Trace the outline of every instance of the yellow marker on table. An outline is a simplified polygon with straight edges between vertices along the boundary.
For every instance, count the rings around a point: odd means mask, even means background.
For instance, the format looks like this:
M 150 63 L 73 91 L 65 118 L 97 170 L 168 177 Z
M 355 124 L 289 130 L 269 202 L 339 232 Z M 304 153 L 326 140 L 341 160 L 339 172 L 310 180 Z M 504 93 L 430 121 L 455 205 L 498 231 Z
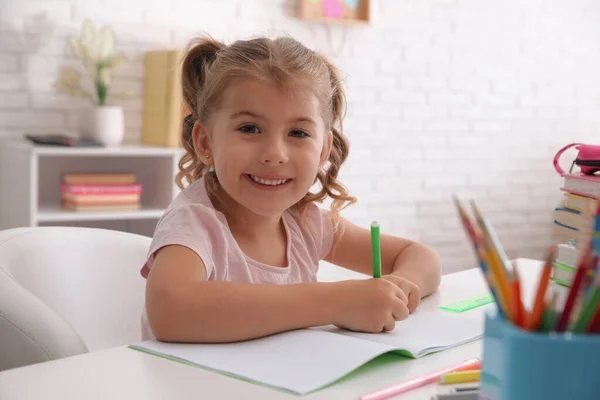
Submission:
M 445 374 L 440 377 L 440 383 L 445 384 L 454 384 L 471 382 L 475 382 L 480 380 L 481 370 L 473 370 L 469 371 L 465 371 L 453 372 Z

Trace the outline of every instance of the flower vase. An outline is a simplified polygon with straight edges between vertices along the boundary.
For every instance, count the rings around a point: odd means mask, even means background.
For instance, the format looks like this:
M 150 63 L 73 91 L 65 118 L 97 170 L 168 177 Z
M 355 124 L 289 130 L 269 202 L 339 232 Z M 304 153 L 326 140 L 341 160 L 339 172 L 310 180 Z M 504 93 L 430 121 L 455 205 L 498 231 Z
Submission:
M 97 140 L 107 147 L 114 147 L 118 146 L 122 143 L 124 136 L 124 113 L 122 107 L 114 106 L 98 106 L 83 113 L 80 123 L 80 128 L 81 132 L 80 137 L 84 139 L 88 139 Z

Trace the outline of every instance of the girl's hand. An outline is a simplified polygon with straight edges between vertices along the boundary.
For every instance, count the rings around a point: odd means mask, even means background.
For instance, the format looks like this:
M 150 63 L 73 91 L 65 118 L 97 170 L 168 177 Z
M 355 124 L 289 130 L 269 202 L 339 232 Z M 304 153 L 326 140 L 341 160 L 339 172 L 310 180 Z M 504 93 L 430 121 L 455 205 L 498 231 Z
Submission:
M 408 299 L 408 308 L 410 313 L 414 312 L 420 303 L 421 297 L 421 293 L 420 289 L 416 284 L 409 280 L 405 278 L 395 275 L 391 274 L 382 276 L 382 279 L 388 280 L 396 285 L 404 292 Z
M 390 279 L 373 278 L 365 280 L 354 280 L 339 282 L 337 287 L 338 291 L 335 295 L 337 301 L 335 318 L 333 322 L 338 327 L 356 331 L 374 333 L 394 330 L 395 322 L 407 318 L 409 314 L 408 298 L 404 290 L 400 288 L 397 282 Z

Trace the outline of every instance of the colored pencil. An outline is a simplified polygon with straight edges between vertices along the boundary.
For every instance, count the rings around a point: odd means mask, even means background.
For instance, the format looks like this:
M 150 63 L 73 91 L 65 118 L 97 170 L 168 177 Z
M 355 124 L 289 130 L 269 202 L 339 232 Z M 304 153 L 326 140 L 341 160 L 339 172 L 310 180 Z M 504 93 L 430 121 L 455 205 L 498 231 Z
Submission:
M 522 302 L 521 295 L 521 289 L 520 278 L 517 269 L 516 262 L 513 261 L 512 265 L 513 269 L 510 278 L 512 291 L 511 295 L 512 299 L 514 313 L 513 314 L 513 323 L 517 326 L 524 328 L 526 319 L 525 310 Z
M 597 308 L 590 324 L 588 329 L 588 333 L 600 333 L 600 308 Z
M 600 287 L 595 287 L 589 295 L 588 298 L 582 307 L 579 317 L 575 322 L 572 332 L 581 333 L 587 332 L 589 328 L 596 311 L 600 302 Z
M 542 317 L 540 329 L 538 329 L 542 332 L 548 332 L 552 331 L 555 325 L 556 315 L 556 305 L 558 297 L 558 293 L 554 291 L 551 296 L 551 298 L 545 305 Z
M 544 310 L 544 301 L 552 270 L 557 251 L 555 246 L 551 246 L 548 252 L 543 270 L 540 276 L 533 307 L 528 320 L 527 326 L 529 330 L 538 330 Z
M 585 274 L 588 273 L 592 261 L 591 259 L 592 255 L 590 246 L 586 246 L 582 256 L 580 257 L 580 261 L 577 269 L 570 289 L 565 304 L 562 314 L 560 316 L 556 329 L 557 332 L 563 332 L 567 329 L 570 319 L 572 313 L 581 289 Z
M 510 290 L 506 268 L 507 262 L 506 256 L 503 251 L 491 226 L 479 211 L 474 201 L 471 201 L 472 207 L 475 218 L 482 234 L 482 242 L 485 249 L 489 268 L 490 268 L 497 283 L 497 290 L 499 293 L 499 297 L 504 299 L 506 306 L 505 313 L 508 318 L 512 318 L 512 312 L 509 301 L 510 295 Z
M 481 227 L 482 232 L 483 232 L 488 236 L 493 247 L 502 262 L 503 267 L 505 268 L 505 273 L 509 262 L 508 258 L 503 248 L 500 244 L 499 240 L 492 225 L 488 223 L 487 219 L 481 214 L 475 202 L 471 201 L 472 208 L 477 220 Z
M 380 234 L 380 224 L 376 221 L 371 222 L 371 234 L 372 254 L 372 258 L 373 278 L 381 278 L 381 257 Z
M 598 308 L 598 304 L 600 303 L 600 279 L 596 279 L 591 289 L 585 299 L 582 306 L 578 317 L 575 322 L 573 326 L 572 331 L 578 333 L 583 333 L 587 331 Z
M 446 368 L 412 379 L 364 394 L 358 399 L 363 400 L 382 400 L 399 394 L 427 384 L 436 382 L 440 376 L 450 372 L 472 369 L 474 365 L 481 366 L 481 360 L 476 358 L 462 362 L 450 367 Z
M 497 290 L 497 285 L 492 274 L 487 265 L 485 252 L 482 245 L 480 236 L 476 230 L 468 215 L 460 203 L 460 202 L 455 195 L 453 199 L 464 229 L 466 231 L 467 235 L 470 240 L 477 258 L 479 266 L 497 306 L 499 315 L 505 315 L 507 307 L 505 299 L 499 297 Z

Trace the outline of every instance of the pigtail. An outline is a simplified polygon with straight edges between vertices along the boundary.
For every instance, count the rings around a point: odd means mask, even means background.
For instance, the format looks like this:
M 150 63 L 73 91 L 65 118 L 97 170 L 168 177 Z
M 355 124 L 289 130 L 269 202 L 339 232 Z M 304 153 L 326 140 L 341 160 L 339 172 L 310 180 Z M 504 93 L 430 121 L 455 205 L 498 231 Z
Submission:
M 338 231 L 339 227 L 339 217 L 340 213 L 343 209 L 356 202 L 356 197 L 350 196 L 346 187 L 337 179 L 341 167 L 348 157 L 349 153 L 349 142 L 343 132 L 343 120 L 345 112 L 345 94 L 341 82 L 340 74 L 335 66 L 323 58 L 329 74 L 330 88 L 330 100 L 329 104 L 330 126 L 331 134 L 333 135 L 332 148 L 328 160 L 328 165 L 318 171 L 315 182 L 319 181 L 321 185 L 321 190 L 316 193 L 308 193 L 298 205 L 301 210 L 310 202 L 321 201 L 328 196 L 333 200 L 331 204 L 331 215 L 334 231 Z
M 193 141 L 193 127 L 196 120 L 204 118 L 206 114 L 206 105 L 202 98 L 202 92 L 206 84 L 206 78 L 214 61 L 217 57 L 218 52 L 227 46 L 209 37 L 193 40 L 188 47 L 188 51 L 182 63 L 181 78 L 182 92 L 184 100 L 191 113 L 183 121 L 181 140 L 185 153 L 178 163 L 179 171 L 176 177 L 176 183 L 180 189 L 184 189 L 184 178 L 189 184 L 200 178 L 206 169 L 196 153 Z

